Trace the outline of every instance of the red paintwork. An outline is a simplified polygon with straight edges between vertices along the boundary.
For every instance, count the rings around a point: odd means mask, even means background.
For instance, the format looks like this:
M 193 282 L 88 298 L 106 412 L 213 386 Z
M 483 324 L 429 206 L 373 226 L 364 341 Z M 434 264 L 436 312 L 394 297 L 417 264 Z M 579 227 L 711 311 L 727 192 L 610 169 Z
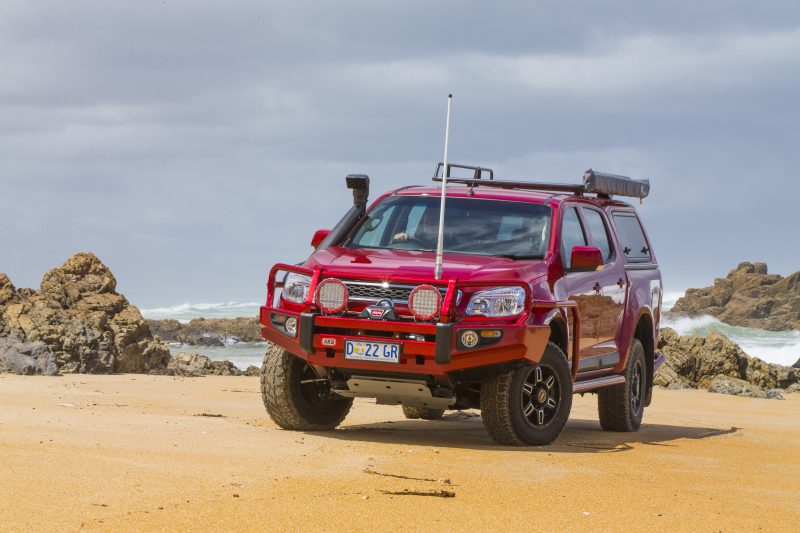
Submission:
M 435 253 L 409 250 L 351 249 L 334 246 L 315 252 L 300 266 L 277 264 L 270 270 L 267 303 L 261 309 L 262 336 L 317 366 L 443 376 L 455 370 L 521 359 L 538 362 L 550 336 L 552 320 L 561 319 L 573 338 L 567 353 L 572 365 L 573 379 L 577 378 L 579 358 L 596 353 L 620 352 L 619 364 L 614 368 L 593 373 L 592 377 L 606 373 L 619 373 L 624 369 L 634 329 L 643 317 L 650 318 L 652 339 L 657 339 L 662 291 L 660 275 L 654 254 L 650 264 L 626 265 L 620 251 L 599 271 L 567 273 L 562 266 L 560 239 L 562 214 L 568 206 L 582 206 L 603 212 L 614 250 L 621 250 L 611 215 L 611 211 L 635 211 L 629 204 L 613 200 L 476 186 L 471 194 L 467 187 L 451 186 L 446 194 L 451 197 L 546 203 L 554 210 L 548 253 L 543 260 L 515 260 L 482 256 L 444 253 L 442 281 L 433 280 Z M 324 333 L 314 334 L 314 353 L 308 354 L 301 349 L 298 338 L 293 339 L 271 326 L 270 312 L 275 311 L 298 316 L 300 312 L 316 312 L 313 297 L 318 282 L 324 278 L 398 283 L 447 287 L 438 322 L 455 324 L 450 364 L 437 364 L 434 359 L 436 343 L 413 340 L 380 339 L 402 344 L 401 361 L 398 365 L 348 360 L 343 357 L 343 335 Z M 510 285 L 521 286 L 526 292 L 526 312 L 517 317 L 502 319 L 466 316 L 464 312 L 470 295 L 482 288 Z M 436 325 L 428 322 L 384 321 L 317 315 L 314 327 L 366 330 L 362 338 L 370 338 L 369 332 L 415 333 L 435 337 Z M 591 327 L 592 315 L 582 321 L 580 311 L 588 300 L 573 301 L 570 296 L 581 296 L 570 289 L 577 285 L 593 287 L 600 300 L 613 301 L 619 308 L 612 323 L 602 324 L 612 330 L 604 342 L 590 344 L 601 337 Z M 276 275 L 287 271 L 304 273 L 312 277 L 308 300 L 303 304 L 293 304 L 277 297 Z M 501 341 L 488 347 L 457 351 L 458 330 L 477 326 L 503 329 Z M 599 251 L 591 242 L 581 250 L 575 250 L 579 264 L 604 264 Z M 373 202 L 372 206 L 390 194 L 440 196 L 439 187 L 414 187 L 387 193 Z M 398 314 L 411 315 L 407 308 L 397 306 Z M 351 304 L 350 311 L 360 311 L 361 307 Z M 456 302 L 457 291 L 463 292 L 460 302 Z

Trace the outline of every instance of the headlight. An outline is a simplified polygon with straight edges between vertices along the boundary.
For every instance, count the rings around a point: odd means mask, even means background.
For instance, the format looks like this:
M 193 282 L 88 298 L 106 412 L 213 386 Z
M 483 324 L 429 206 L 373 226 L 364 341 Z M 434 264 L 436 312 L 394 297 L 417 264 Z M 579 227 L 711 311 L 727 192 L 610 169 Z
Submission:
M 469 315 L 480 315 L 488 317 L 508 317 L 520 314 L 524 311 L 525 297 L 525 291 L 520 287 L 500 287 L 478 292 L 473 295 L 467 305 L 466 312 Z
M 284 286 L 282 294 L 282 298 L 288 301 L 296 303 L 305 303 L 307 298 L 311 280 L 312 279 L 308 276 L 291 272 L 285 277 Z

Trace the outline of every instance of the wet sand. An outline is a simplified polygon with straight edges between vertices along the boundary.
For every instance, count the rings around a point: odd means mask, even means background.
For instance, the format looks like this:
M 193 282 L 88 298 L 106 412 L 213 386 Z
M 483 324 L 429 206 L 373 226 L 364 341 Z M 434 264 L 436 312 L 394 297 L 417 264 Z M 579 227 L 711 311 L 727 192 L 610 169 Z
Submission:
M 0 531 L 147 530 L 339 530 L 595 530 L 788 531 L 800 528 L 800 394 L 788 395 L 785 401 L 749 399 L 694 391 L 657 390 L 640 432 L 628 435 L 600 431 L 594 396 L 576 397 L 570 422 L 556 444 L 539 448 L 510 448 L 493 445 L 476 412 L 452 413 L 441 421 L 405 421 L 399 408 L 358 400 L 341 430 L 315 434 L 280 431 L 268 418 L 261 403 L 257 378 L 233 377 L 179 378 L 141 375 L 36 377 L 0 376 Z

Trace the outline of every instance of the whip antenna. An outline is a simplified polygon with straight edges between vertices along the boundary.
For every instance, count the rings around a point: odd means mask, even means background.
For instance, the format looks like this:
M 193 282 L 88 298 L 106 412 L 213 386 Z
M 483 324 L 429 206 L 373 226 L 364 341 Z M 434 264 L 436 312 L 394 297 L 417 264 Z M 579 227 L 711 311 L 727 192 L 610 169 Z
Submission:
M 449 173 L 448 164 L 448 157 L 449 135 L 451 114 L 452 94 L 448 95 L 446 126 L 444 151 L 440 209 L 436 255 L 435 269 L 434 274 L 436 280 L 440 280 L 442 273 L 443 249 L 446 192 L 447 178 Z

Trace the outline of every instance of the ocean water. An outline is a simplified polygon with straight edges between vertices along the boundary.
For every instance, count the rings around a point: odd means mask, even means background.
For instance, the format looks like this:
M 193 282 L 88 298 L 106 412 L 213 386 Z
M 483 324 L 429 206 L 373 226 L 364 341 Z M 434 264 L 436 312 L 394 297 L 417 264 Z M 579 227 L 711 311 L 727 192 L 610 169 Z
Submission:
M 253 302 L 237 302 L 202 303 L 185 303 L 170 307 L 140 309 L 143 316 L 148 319 L 175 319 L 183 323 L 188 323 L 193 318 L 222 318 L 257 317 L 259 313 L 259 308 L 261 304 Z M 169 344 L 170 352 L 174 355 L 181 352 L 199 353 L 207 356 L 213 360 L 229 360 L 242 370 L 251 365 L 261 367 L 267 344 L 268 343 L 229 343 L 224 346 L 214 347 L 195 346 L 179 344 Z
M 792 365 L 800 358 L 800 331 L 775 332 L 754 328 L 746 328 L 727 325 L 710 316 L 664 318 L 661 325 L 673 328 L 681 335 L 697 334 L 705 335 L 712 331 L 717 331 L 725 335 L 738 344 L 747 353 L 770 363 Z M 252 302 L 223 302 L 219 303 L 186 303 L 174 306 L 141 310 L 143 317 L 150 319 L 159 319 L 170 318 L 185 322 L 198 317 L 217 318 L 256 317 L 261 304 Z M 266 347 L 266 343 L 237 343 L 219 347 L 206 347 L 175 345 L 170 347 L 173 354 L 183 351 L 201 353 L 217 360 L 229 359 L 242 369 L 250 365 L 260 366 Z M 680 291 L 664 291 L 663 310 L 667 312 L 684 293 Z

